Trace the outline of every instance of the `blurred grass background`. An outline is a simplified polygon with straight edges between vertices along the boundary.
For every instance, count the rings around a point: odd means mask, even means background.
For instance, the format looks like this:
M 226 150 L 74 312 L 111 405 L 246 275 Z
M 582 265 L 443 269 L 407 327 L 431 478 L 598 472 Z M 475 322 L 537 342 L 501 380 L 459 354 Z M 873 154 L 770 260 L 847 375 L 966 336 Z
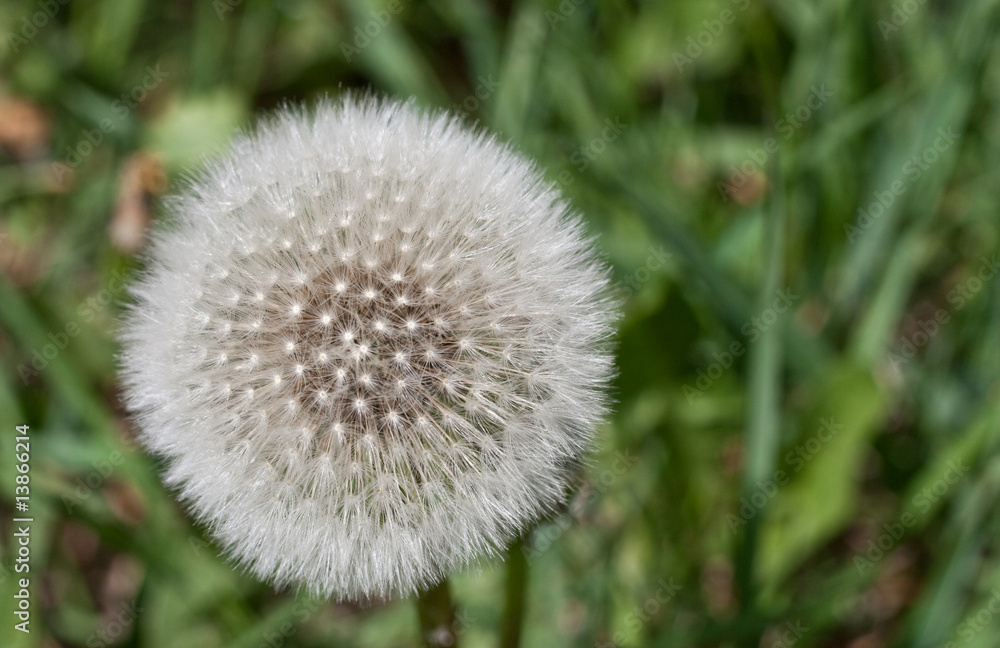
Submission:
M 1000 645 L 1000 522 L 995 512 L 1000 484 L 1000 282 L 997 277 L 1000 140 L 1000 51 L 998 1 L 726 0 L 689 1 L 285 0 L 280 1 L 4 0 L 0 10 L 0 459 L 3 610 L 13 609 L 14 426 L 31 425 L 32 634 L 16 632 L 9 610 L 0 624 L 2 646 L 290 646 L 407 646 L 416 643 L 418 619 L 410 601 L 384 601 L 366 608 L 329 604 L 271 589 L 232 569 L 158 481 L 156 463 L 138 449 L 119 402 L 114 359 L 122 280 L 135 271 L 145 228 L 157 218 L 157 200 L 257 113 L 361 87 L 463 112 L 537 159 L 585 215 L 629 297 L 619 340 L 618 408 L 567 511 L 527 537 L 522 646 L 993 647 Z M 498 646 L 507 567 L 498 560 L 454 577 L 461 645 Z

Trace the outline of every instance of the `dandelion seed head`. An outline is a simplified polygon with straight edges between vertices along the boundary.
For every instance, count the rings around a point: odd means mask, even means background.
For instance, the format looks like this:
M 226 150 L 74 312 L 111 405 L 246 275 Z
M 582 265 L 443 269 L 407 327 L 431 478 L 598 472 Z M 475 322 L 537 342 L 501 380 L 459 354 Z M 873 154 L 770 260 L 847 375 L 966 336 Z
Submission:
M 581 221 L 529 160 L 448 114 L 424 114 L 411 104 L 349 96 L 311 111 L 283 110 L 253 133 L 236 137 L 227 154 L 213 163 L 171 202 L 172 226 L 158 232 L 149 252 L 147 273 L 132 287 L 134 302 L 124 327 L 122 363 L 127 402 L 137 419 L 145 446 L 166 460 L 166 479 L 232 557 L 261 578 L 345 600 L 410 593 L 485 555 L 497 555 L 510 540 L 565 500 L 573 471 L 608 411 L 606 386 L 614 370 L 609 345 L 617 305 L 608 295 L 607 268 L 584 233 Z

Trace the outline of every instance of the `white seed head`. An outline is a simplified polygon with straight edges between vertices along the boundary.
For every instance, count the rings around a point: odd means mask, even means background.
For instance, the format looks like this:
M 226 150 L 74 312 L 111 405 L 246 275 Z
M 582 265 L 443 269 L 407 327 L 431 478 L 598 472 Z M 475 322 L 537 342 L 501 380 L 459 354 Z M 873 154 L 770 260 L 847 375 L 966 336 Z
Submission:
M 571 474 L 608 409 L 605 389 L 614 369 L 608 344 L 618 307 L 608 295 L 607 269 L 584 234 L 582 223 L 532 163 L 491 137 L 446 114 L 424 114 L 408 103 L 349 96 L 313 111 L 283 110 L 252 134 L 242 135 L 170 204 L 171 223 L 156 235 L 123 330 L 123 380 L 146 447 L 166 460 L 166 478 L 232 557 L 264 579 L 344 599 L 411 593 L 484 554 L 496 556 L 513 537 L 565 500 Z

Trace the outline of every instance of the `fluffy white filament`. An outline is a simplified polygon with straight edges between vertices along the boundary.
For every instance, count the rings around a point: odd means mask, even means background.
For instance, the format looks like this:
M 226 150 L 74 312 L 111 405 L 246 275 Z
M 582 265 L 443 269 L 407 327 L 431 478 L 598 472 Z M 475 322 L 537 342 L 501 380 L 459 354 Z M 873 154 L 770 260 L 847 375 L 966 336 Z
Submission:
M 584 235 L 580 221 L 528 160 L 447 114 L 426 115 L 407 103 L 349 97 L 320 105 L 313 113 L 285 109 L 252 134 L 238 136 L 225 156 L 213 163 L 169 205 L 173 223 L 156 237 L 123 331 L 123 360 L 128 406 L 136 413 L 146 447 L 166 460 L 166 478 L 231 555 L 260 577 L 342 599 L 410 593 L 483 554 L 495 554 L 515 535 L 564 499 L 569 475 L 606 411 L 605 386 L 613 370 L 607 343 L 615 317 L 605 267 Z

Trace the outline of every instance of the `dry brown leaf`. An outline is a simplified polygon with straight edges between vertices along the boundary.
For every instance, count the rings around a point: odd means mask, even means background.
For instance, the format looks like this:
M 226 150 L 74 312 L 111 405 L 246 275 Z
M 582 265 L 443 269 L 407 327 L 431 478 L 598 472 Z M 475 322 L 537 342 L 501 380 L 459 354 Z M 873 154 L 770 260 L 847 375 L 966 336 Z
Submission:
M 166 188 L 166 176 L 162 160 L 157 154 L 141 151 L 132 155 L 126 161 L 121 173 L 117 200 L 109 227 L 109 236 L 112 243 L 116 248 L 127 254 L 134 254 L 142 248 L 146 232 L 151 220 L 149 201 L 151 197 L 163 193 Z
M 49 119 L 38 104 L 24 98 L 6 97 L 0 99 L 0 145 L 4 148 L 17 160 L 37 159 L 45 155 L 48 150 L 51 131 Z

